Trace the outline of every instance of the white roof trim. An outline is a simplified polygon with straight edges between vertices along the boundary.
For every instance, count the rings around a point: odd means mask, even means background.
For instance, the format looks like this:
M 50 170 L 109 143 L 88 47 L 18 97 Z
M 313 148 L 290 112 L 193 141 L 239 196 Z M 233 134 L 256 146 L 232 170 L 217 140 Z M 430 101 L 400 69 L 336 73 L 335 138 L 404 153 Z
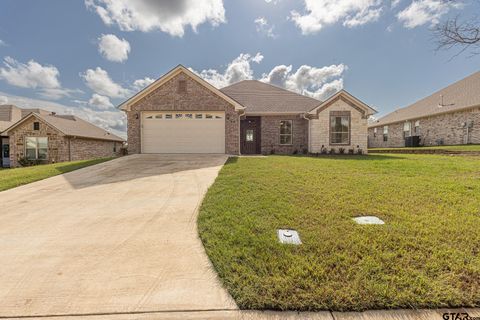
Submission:
M 246 109 L 242 105 L 200 77 L 193 72 L 181 65 L 179 65 L 136 94 L 130 98 L 119 105 L 118 108 L 124 111 L 130 111 L 130 106 L 138 101 L 153 91 L 160 87 L 169 80 L 175 76 L 182 72 L 186 74 L 194 80 L 217 95 L 233 105 L 236 111 Z
M 350 100 L 357 106 L 362 109 L 366 110 L 366 115 L 371 115 L 377 113 L 377 111 L 369 106 L 346 91 L 346 90 L 343 89 L 333 95 L 323 102 L 318 106 L 308 112 L 308 114 L 315 115 L 318 109 L 319 109 L 329 104 L 339 96 L 343 96 Z

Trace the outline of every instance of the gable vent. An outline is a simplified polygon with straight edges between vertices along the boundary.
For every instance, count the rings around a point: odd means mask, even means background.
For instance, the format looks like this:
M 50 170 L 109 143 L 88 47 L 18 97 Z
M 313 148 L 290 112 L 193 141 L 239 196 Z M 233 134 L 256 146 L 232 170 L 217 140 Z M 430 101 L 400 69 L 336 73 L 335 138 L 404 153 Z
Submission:
M 180 80 L 178 81 L 178 85 L 177 92 L 180 93 L 186 93 L 187 89 L 187 84 L 186 80 Z

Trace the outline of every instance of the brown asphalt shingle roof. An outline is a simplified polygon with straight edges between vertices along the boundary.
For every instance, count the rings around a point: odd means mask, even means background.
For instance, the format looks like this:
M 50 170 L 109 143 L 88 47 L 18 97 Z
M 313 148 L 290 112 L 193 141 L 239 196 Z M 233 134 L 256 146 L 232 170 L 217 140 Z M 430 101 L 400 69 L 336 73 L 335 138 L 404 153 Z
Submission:
M 427 116 L 454 111 L 476 106 L 480 106 L 480 71 L 479 71 L 441 90 L 406 107 L 397 110 L 381 118 L 377 121 L 369 125 L 369 127 L 374 127 L 412 119 L 416 119 Z
M 268 84 L 255 80 L 245 80 L 223 88 L 219 90 L 238 102 L 246 108 L 246 113 L 288 112 L 299 113 L 308 112 L 322 103 L 319 100 L 299 94 Z

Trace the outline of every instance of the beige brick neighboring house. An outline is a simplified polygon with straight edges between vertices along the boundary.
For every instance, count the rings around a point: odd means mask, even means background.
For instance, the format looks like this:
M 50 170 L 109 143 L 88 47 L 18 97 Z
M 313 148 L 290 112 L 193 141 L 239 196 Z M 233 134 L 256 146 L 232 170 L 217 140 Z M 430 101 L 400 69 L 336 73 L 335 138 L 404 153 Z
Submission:
M 420 145 L 429 146 L 439 145 L 480 144 L 480 72 L 477 72 L 439 91 L 404 108 L 399 109 L 383 117 L 368 126 L 368 139 L 370 147 L 405 147 L 405 137 L 416 136 L 420 137 Z
M 180 65 L 120 105 L 120 109 L 126 112 L 127 117 L 129 153 L 216 153 L 239 154 L 289 154 L 309 152 L 321 152 L 321 148 L 338 150 L 361 149 L 366 153 L 367 139 L 367 118 L 377 112 L 342 89 L 324 102 L 255 80 L 245 80 L 219 90 L 188 69 Z
M 22 108 L 24 116 L 4 131 L 1 135 L 8 136 L 9 156 L 9 167 L 19 166 L 19 160 L 24 159 L 46 163 L 51 163 L 118 156 L 123 143 L 123 139 L 75 116 L 69 115 L 57 115 L 43 110 L 29 109 L 29 113 Z

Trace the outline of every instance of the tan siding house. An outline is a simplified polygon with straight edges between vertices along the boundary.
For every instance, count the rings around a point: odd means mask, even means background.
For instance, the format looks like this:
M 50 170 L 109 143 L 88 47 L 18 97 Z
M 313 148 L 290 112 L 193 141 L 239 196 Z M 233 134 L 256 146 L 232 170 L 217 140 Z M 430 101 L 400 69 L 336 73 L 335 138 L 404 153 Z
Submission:
M 239 154 L 289 154 L 313 152 L 317 153 L 333 150 L 338 153 L 340 149 L 367 152 L 367 118 L 377 112 L 344 90 L 337 93 L 324 102 L 255 80 L 245 80 L 221 89 L 217 89 L 183 66 L 178 66 L 119 106 L 127 115 L 129 153 L 216 153 Z

